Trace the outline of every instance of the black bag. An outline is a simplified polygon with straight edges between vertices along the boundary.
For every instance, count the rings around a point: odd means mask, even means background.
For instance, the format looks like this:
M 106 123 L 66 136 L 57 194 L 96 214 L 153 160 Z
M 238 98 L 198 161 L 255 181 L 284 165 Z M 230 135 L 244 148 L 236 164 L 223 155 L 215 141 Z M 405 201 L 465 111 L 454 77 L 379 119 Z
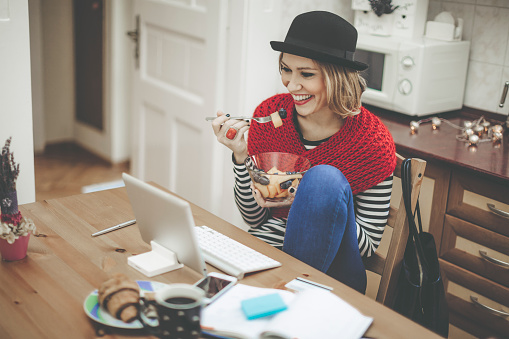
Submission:
M 448 309 L 443 282 L 441 276 L 434 238 L 431 234 L 422 231 L 421 217 L 418 201 L 416 206 L 416 210 L 419 227 L 418 231 L 415 222 L 415 215 L 411 209 L 411 159 L 405 159 L 402 165 L 402 172 L 401 176 L 403 195 L 409 226 L 409 236 L 405 251 L 395 299 L 394 309 L 401 314 L 444 337 L 448 337 L 449 320 Z

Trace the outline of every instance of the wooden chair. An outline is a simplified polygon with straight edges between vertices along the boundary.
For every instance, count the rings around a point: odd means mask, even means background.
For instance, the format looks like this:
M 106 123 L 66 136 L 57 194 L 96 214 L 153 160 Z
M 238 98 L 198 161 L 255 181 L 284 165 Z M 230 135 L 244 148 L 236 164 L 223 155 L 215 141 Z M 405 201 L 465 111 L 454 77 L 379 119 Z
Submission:
M 376 252 L 370 258 L 364 258 L 364 264 L 366 269 L 382 276 L 376 298 L 377 301 L 391 308 L 394 301 L 394 295 L 400 271 L 409 232 L 403 198 L 395 204 L 395 200 L 394 196 L 391 200 L 391 205 L 387 225 L 393 229 L 392 236 L 386 257 Z M 412 210 L 415 210 L 416 205 L 425 171 L 426 161 L 412 157 L 411 163 L 412 185 Z M 404 158 L 397 153 L 397 164 L 393 176 L 401 178 L 401 166 Z M 393 207 L 398 205 L 398 209 Z M 399 184 L 395 181 L 394 185 Z

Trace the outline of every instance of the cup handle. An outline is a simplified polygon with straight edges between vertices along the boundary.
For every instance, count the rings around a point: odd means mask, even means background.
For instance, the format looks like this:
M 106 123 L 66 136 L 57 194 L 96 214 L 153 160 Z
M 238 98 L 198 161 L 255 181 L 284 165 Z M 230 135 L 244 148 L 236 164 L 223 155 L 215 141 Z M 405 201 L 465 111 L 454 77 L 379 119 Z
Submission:
M 139 312 L 138 319 L 142 325 L 144 330 L 146 330 L 150 335 L 154 335 L 156 336 L 160 333 L 159 322 L 159 318 L 157 318 L 157 324 L 154 326 L 150 324 L 150 318 L 147 317 L 146 312 L 149 306 L 151 305 L 155 307 L 154 303 L 146 300 L 140 299 L 140 308 Z

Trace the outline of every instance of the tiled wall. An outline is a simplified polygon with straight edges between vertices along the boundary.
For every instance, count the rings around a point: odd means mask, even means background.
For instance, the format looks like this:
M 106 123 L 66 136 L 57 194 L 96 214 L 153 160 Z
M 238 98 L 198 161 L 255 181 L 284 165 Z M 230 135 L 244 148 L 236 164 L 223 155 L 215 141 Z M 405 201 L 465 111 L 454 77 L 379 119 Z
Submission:
M 509 0 L 442 0 L 440 1 L 430 1 L 429 5 L 428 18 L 433 19 L 440 11 L 449 11 L 456 17 L 461 17 L 464 21 L 463 39 L 471 41 L 470 59 L 466 87 L 464 105 L 467 106 L 498 113 L 509 114 L 509 97 L 503 108 L 498 108 L 504 83 L 509 80 Z
M 509 115 L 509 96 L 506 100 L 504 107 L 500 109 L 499 105 L 504 83 L 509 80 L 509 0 L 429 0 L 428 20 L 433 20 L 436 15 L 443 11 L 450 11 L 455 18 L 463 18 L 464 24 L 463 39 L 471 41 L 470 59 L 465 94 L 464 105 L 483 110 Z M 353 12 L 351 8 L 351 0 L 308 0 L 304 1 L 284 0 L 285 11 L 282 20 L 283 38 L 292 20 L 297 14 L 311 10 L 326 10 L 336 13 L 353 23 Z

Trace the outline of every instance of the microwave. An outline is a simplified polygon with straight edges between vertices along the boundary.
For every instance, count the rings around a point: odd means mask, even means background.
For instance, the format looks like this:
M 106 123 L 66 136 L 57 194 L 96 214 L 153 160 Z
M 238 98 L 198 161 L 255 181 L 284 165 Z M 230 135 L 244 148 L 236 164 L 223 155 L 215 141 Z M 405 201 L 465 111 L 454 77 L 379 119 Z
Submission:
M 431 39 L 423 37 L 415 38 L 387 37 L 359 34 L 355 56 L 355 60 L 368 64 L 369 68 L 361 73 L 366 80 L 368 89 L 362 94 L 362 102 L 368 104 L 412 116 L 421 116 L 454 110 L 462 108 L 467 73 L 470 45 L 470 41 L 459 41 L 449 42 Z

